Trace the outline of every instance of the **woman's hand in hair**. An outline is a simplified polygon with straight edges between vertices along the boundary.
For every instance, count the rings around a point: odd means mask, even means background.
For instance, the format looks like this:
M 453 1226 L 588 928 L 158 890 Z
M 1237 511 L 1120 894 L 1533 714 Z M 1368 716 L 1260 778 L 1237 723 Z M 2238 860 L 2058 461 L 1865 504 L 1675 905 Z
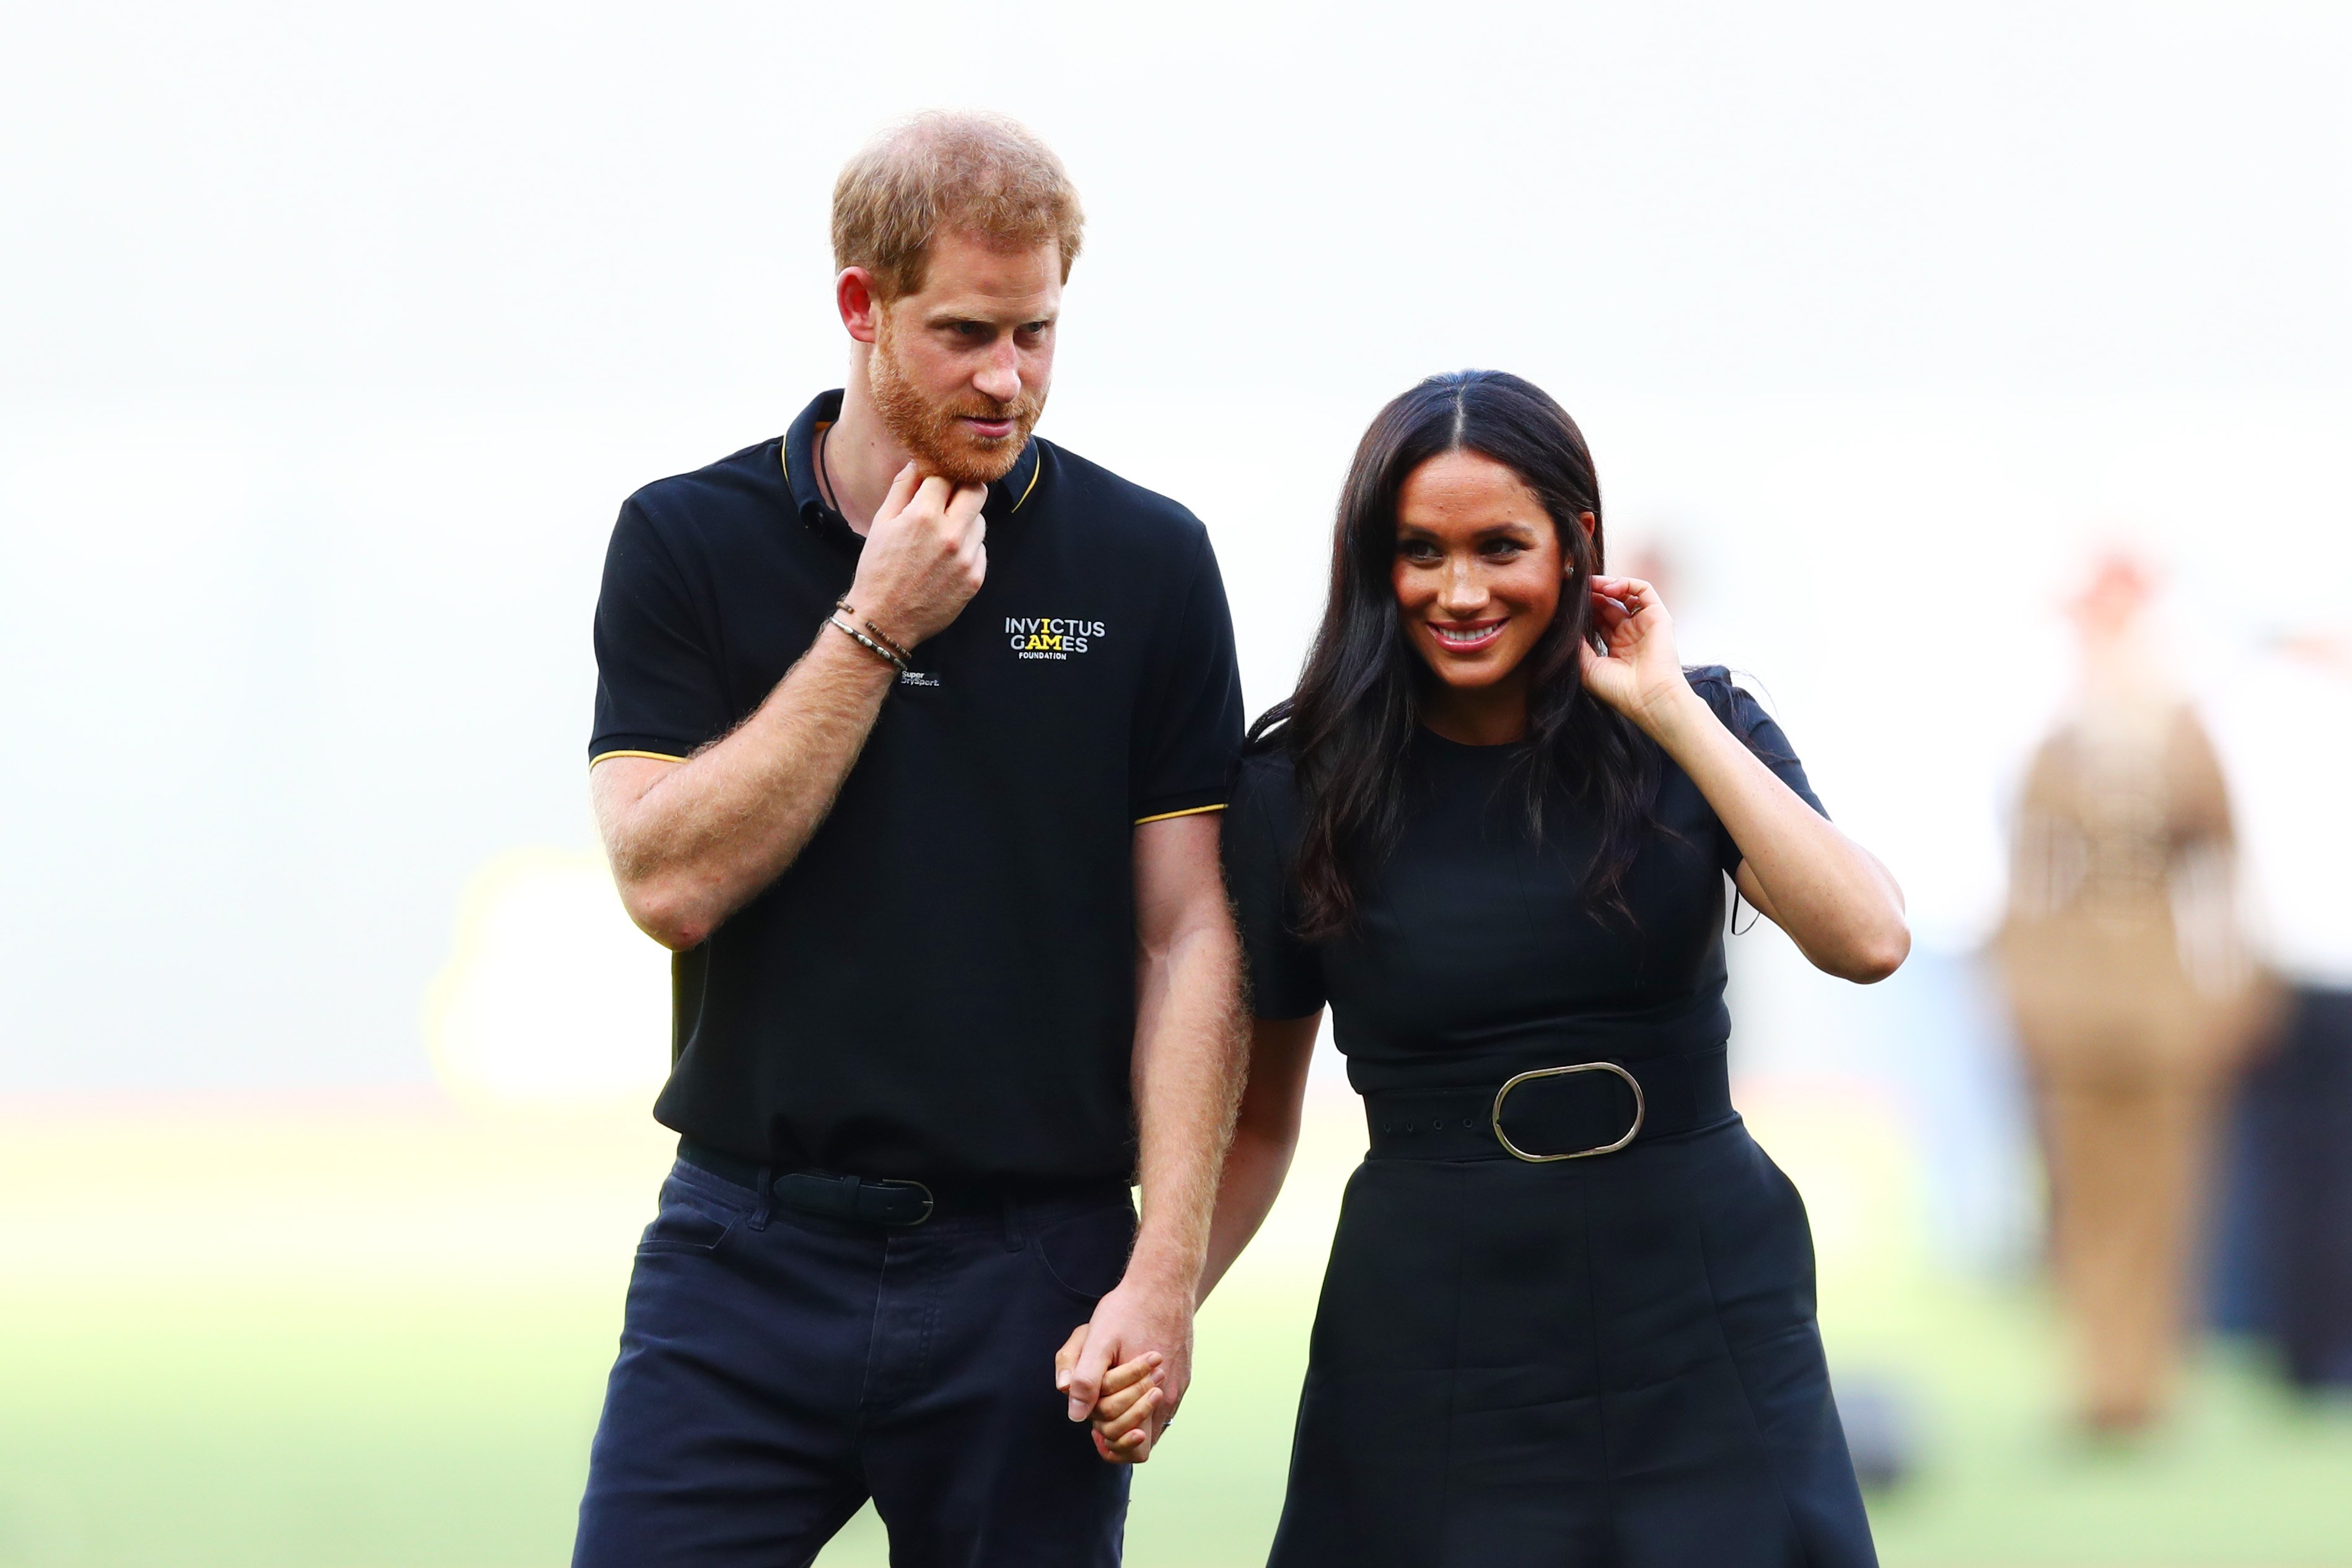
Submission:
M 1583 682 L 1594 695 L 1654 736 L 1659 724 L 1678 703 L 1692 695 L 1675 643 L 1672 620 L 1653 584 L 1636 578 L 1594 577 L 1588 585 L 1595 623 L 1606 644 L 1605 655 L 1588 647 L 1581 650 Z
M 1586 687 L 1650 736 L 1697 787 L 1741 852 L 1735 876 L 1741 893 L 1790 936 L 1810 961 L 1826 972 L 1867 984 L 1895 972 L 1908 953 L 1909 936 L 1900 888 L 1883 866 L 1772 772 L 1684 678 L 1668 615 L 1652 585 L 1638 579 L 1602 577 L 1591 582 L 1594 618 L 1607 643 L 1607 654 L 1583 652 Z

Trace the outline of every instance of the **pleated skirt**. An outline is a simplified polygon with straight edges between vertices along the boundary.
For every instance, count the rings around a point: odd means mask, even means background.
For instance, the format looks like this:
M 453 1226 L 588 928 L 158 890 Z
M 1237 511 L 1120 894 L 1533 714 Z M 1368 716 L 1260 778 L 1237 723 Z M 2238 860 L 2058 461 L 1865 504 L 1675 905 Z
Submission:
M 1867 1568 L 1876 1556 L 1832 1395 L 1815 1315 L 1812 1246 L 1801 1198 L 1737 1121 L 1607 1155 L 1562 1163 L 1368 1161 L 1351 1176 L 1315 1324 L 1274 1568 Z

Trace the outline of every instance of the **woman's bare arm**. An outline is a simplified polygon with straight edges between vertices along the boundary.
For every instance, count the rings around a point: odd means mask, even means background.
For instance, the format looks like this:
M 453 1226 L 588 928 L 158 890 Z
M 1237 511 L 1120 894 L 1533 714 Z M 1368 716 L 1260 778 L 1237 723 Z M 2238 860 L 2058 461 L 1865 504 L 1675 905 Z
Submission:
M 1297 1147 L 1308 1069 L 1322 1017 L 1320 1013 L 1296 1019 L 1256 1019 L 1253 1024 L 1248 1073 L 1219 1185 L 1197 1296 L 1203 1301 L 1259 1228 L 1278 1196 Z
M 1730 731 L 1684 676 L 1674 642 L 1672 622 L 1652 585 L 1636 578 L 1598 578 L 1590 586 L 1608 647 L 1605 654 L 1585 655 L 1587 687 L 1647 733 L 1692 778 L 1744 856 L 1735 876 L 1740 892 L 1785 931 L 1817 968 L 1864 984 L 1891 976 L 1908 954 L 1909 936 L 1901 890 L 1885 866 L 1792 791 Z

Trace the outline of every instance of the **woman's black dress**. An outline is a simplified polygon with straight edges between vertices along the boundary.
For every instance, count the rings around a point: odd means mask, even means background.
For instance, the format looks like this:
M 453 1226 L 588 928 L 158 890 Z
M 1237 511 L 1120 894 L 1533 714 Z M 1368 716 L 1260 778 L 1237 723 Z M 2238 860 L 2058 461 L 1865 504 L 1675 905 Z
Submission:
M 1408 820 L 1392 855 L 1362 891 L 1359 921 L 1345 938 L 1307 944 L 1293 935 L 1299 804 L 1288 761 L 1277 753 L 1249 758 L 1227 823 L 1228 874 L 1242 919 L 1257 1016 L 1292 1019 L 1331 1006 L 1335 1037 L 1371 1118 L 1372 1153 L 1350 1178 L 1313 1333 L 1275 1568 L 1595 1565 L 1632 1568 L 1847 1568 L 1876 1561 L 1815 1327 L 1811 1241 L 1800 1197 L 1732 1113 L 1724 1079 L 1724 878 L 1740 853 L 1694 784 L 1663 756 L 1658 819 L 1623 886 L 1634 924 L 1591 912 L 1580 891 L 1598 827 L 1570 799 L 1548 801 L 1541 842 L 1531 840 L 1508 747 L 1465 747 L 1423 732 L 1408 758 Z M 1529 1070 L 1607 1060 L 1625 1065 L 1644 1085 L 1643 1133 L 1622 1151 L 1541 1165 L 1509 1156 L 1494 1139 L 1486 1111 L 1506 1079 Z M 1632 1093 L 1603 1071 L 1534 1081 L 1513 1092 L 1503 1128 L 1530 1154 L 1611 1143 L 1632 1124 Z M 1777 726 L 1717 668 L 1692 679 L 1724 720 L 1820 809 Z

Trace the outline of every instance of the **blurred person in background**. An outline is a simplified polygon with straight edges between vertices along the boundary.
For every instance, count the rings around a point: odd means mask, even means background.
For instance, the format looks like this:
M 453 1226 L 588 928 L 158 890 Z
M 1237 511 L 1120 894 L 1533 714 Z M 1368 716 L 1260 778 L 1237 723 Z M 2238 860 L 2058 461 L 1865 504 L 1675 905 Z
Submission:
M 2103 556 L 2072 609 L 2082 666 L 2071 710 L 2033 756 L 2018 815 L 2009 909 L 1994 943 L 2028 1069 L 2047 1173 L 2053 1268 L 2077 1343 L 2080 1416 L 2098 1433 L 2137 1431 L 2160 1413 L 2183 1340 L 2186 1300 L 2217 1105 L 2258 1024 L 2260 991 L 2238 927 L 2230 800 L 2209 734 L 2148 643 L 2145 625 L 2153 586 L 2146 568 L 2121 552 Z
M 1258 722 L 1225 841 L 1256 1017 L 1251 1081 L 1218 1203 L 1205 1281 L 1214 1281 L 1268 1212 L 1295 1147 L 1308 1061 L 1326 1004 L 1369 1120 L 1370 1155 L 1349 1181 L 1314 1328 L 1275 1568 L 1527 1568 L 1575 1561 L 1655 1567 L 1874 1563 L 1870 1530 L 1831 1394 L 1817 1323 L 1809 1227 L 1796 1190 L 1748 1137 L 1728 1098 L 1723 935 L 1727 875 L 1822 969 L 1864 983 L 1894 971 L 1909 946 L 1899 892 L 1882 866 L 1828 821 L 1778 726 L 1718 668 L 1684 670 L 1655 586 L 1605 572 L 1600 489 L 1581 433 L 1553 399 L 1516 376 L 1473 371 L 1431 379 L 1391 402 L 1365 434 L 1342 492 L 1325 617 L 1296 695 Z
M 835 188 L 835 302 L 850 342 L 847 387 L 816 396 L 782 435 L 631 497 L 614 529 L 593 629 L 599 670 L 590 779 L 604 841 L 631 917 L 676 953 L 677 1059 L 655 1115 L 681 1134 L 677 1159 L 638 1250 L 574 1545 L 581 1568 L 804 1563 L 871 1497 L 901 1568 L 1104 1568 L 1119 1561 L 1129 1472 L 1184 1393 L 1196 1284 L 1239 1071 L 1237 947 L 1218 867 L 1218 826 L 1241 737 L 1240 693 L 1227 604 L 1204 528 L 1191 513 L 1030 434 L 1048 394 L 1063 285 L 1080 245 L 1079 204 L 1058 159 L 1021 128 L 987 116 L 924 115 L 852 158 Z M 1098 1354 L 1128 1364 L 1143 1420 L 1099 1449 L 1087 1425 L 1098 1366 L 1054 1383 L 1055 1347 L 1089 1320 Z
M 2352 771 L 2352 639 L 2308 632 L 2273 640 L 2247 667 L 2232 671 L 2231 703 L 2215 722 L 2236 795 L 2255 948 L 2265 967 L 2289 988 L 2267 1051 L 2250 1066 L 2239 1094 L 2226 1168 L 2229 1189 L 2219 1207 L 2219 1314 L 2227 1327 L 2250 1329 L 2275 1342 L 2289 1383 L 2305 1392 L 2352 1391 L 2352 834 L 2337 825 Z

